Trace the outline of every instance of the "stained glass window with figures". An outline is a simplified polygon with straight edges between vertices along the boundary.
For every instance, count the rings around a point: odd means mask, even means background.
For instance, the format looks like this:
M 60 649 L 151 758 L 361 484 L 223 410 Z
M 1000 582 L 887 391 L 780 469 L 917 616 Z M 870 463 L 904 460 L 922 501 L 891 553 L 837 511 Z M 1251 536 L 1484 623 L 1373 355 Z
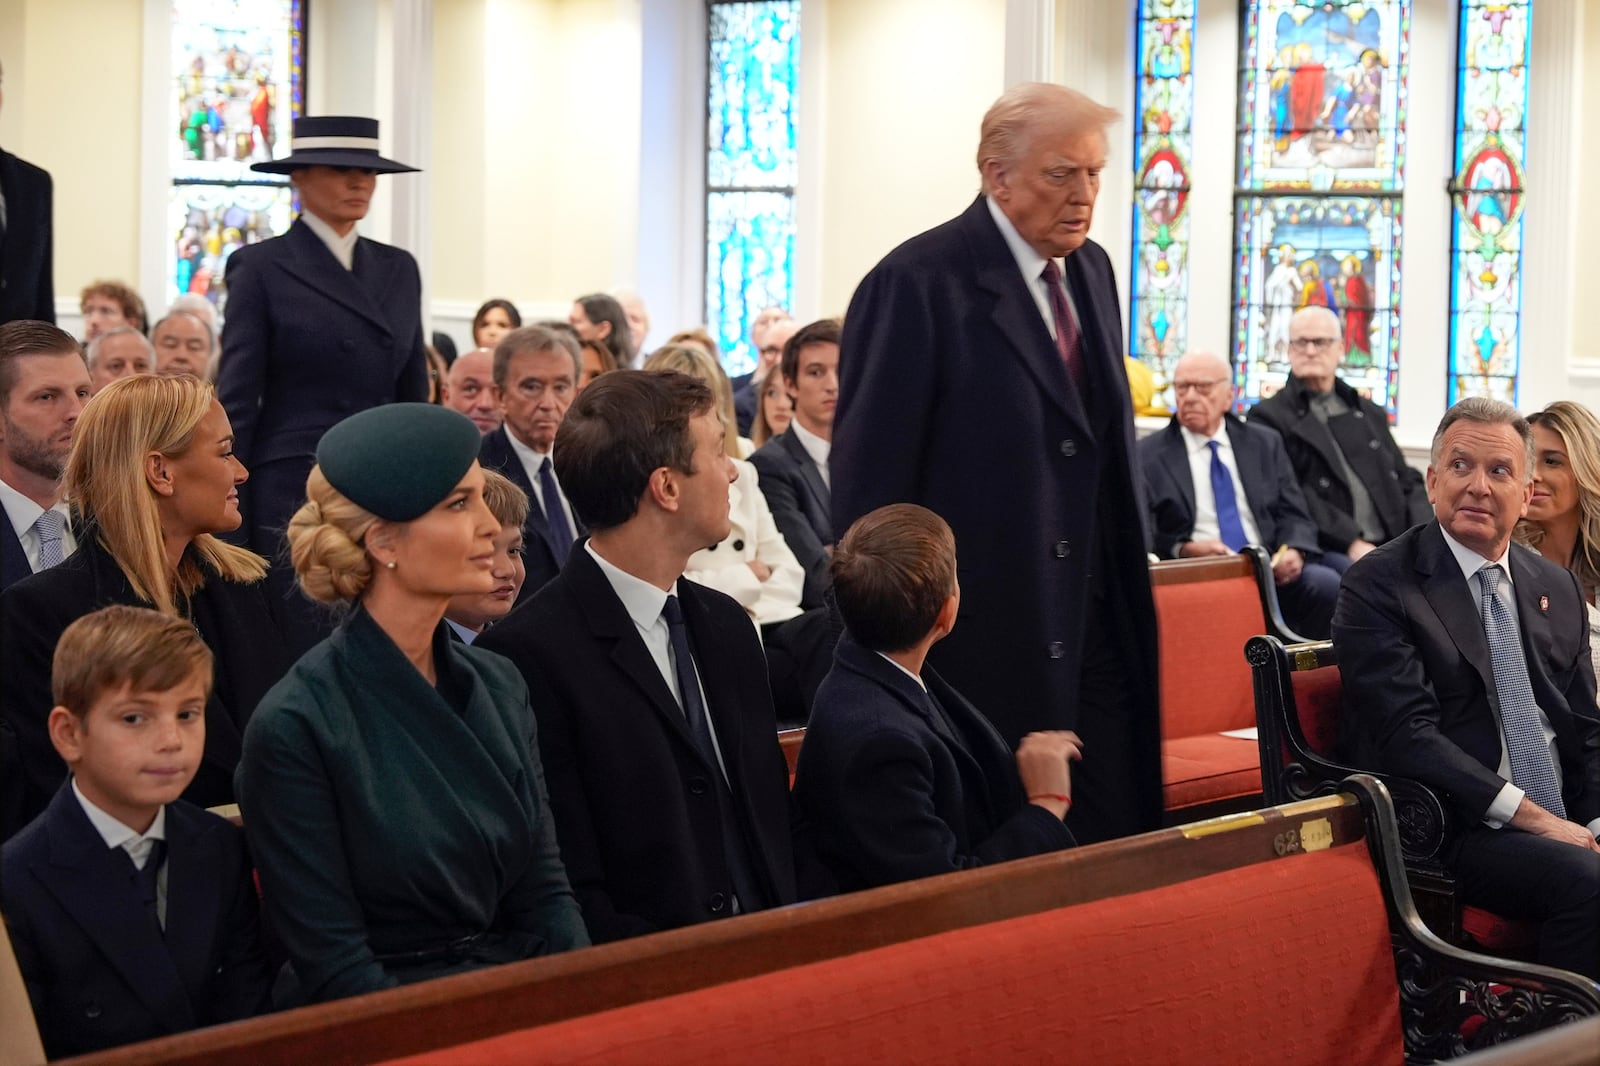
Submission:
M 1527 109 L 1531 3 L 1466 0 L 1460 6 L 1455 150 L 1452 187 L 1453 221 L 1448 403 L 1471 396 L 1489 396 L 1515 405 L 1520 364 L 1521 257 L 1524 205 L 1524 162 Z
M 708 49 L 705 308 L 708 325 L 721 350 L 723 363 L 730 376 L 749 372 L 757 363 L 748 328 L 762 308 L 773 305 L 792 308 L 794 287 L 795 191 L 798 176 L 797 117 L 801 0 L 713 0 L 708 7 Z
M 1340 317 L 1344 350 L 1338 375 L 1395 417 L 1398 396 L 1400 265 L 1411 16 L 1411 0 L 1329 3 L 1324 0 L 1254 0 L 1243 6 L 1237 159 L 1232 349 L 1242 409 L 1280 389 L 1289 374 L 1289 320 L 1299 308 L 1322 305 Z
M 1136 189 L 1133 211 L 1134 266 L 1130 310 L 1130 354 L 1150 366 L 1154 382 L 1154 405 L 1172 408 L 1171 371 L 1188 346 L 1190 168 L 1192 153 L 1194 0 L 1141 0 L 1138 12 L 1138 64 L 1135 147 Z

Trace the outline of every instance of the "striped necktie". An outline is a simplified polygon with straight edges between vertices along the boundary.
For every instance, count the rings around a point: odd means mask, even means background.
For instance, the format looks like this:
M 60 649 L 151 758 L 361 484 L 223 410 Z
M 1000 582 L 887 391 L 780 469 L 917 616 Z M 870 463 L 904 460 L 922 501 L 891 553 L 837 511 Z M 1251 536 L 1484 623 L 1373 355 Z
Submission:
M 60 512 L 53 509 L 45 509 L 35 522 L 34 529 L 38 538 L 40 566 L 41 571 L 55 566 L 63 561 L 63 538 L 65 526 L 65 518 Z

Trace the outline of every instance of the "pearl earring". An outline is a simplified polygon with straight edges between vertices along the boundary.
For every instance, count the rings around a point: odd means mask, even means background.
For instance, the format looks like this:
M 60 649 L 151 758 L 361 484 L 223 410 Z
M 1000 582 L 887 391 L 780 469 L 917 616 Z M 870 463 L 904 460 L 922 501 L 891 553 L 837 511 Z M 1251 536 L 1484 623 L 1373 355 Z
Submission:
M 396 569 L 397 565 L 395 561 L 391 561 L 386 564 L 387 569 L 392 570 Z

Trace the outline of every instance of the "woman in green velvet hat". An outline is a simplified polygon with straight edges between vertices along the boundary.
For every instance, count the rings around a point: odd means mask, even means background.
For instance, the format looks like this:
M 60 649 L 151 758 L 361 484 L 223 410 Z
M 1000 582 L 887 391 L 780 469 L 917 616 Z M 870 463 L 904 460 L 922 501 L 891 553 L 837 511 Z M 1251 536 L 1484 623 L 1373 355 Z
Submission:
M 589 944 L 588 937 L 559 856 L 524 682 L 507 661 L 450 639 L 441 619 L 452 595 L 489 591 L 497 523 L 483 501 L 477 429 L 468 419 L 443 407 L 400 403 L 359 413 L 329 430 L 319 444 L 304 503 L 287 532 L 295 571 L 307 596 L 347 609 L 339 629 L 305 655 L 263 699 L 245 736 L 236 786 L 269 920 L 286 948 L 295 978 L 284 1001 L 322 1001 Z

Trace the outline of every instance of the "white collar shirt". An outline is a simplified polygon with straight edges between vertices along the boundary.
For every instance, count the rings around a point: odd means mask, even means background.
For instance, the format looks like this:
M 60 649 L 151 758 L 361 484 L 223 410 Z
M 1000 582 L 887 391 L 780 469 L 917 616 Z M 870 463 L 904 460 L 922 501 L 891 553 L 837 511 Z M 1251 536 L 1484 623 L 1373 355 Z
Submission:
M 20 543 L 32 572 L 39 572 L 41 565 L 41 546 L 36 524 L 44 509 L 31 499 L 0 479 L 0 504 Z M 77 544 L 70 520 L 69 508 L 63 500 L 50 508 L 64 518 L 61 548 L 63 560 L 76 550 Z
M 1210 474 L 1212 453 L 1209 444 L 1214 439 L 1219 445 L 1217 453 L 1232 481 L 1240 518 L 1248 543 L 1261 544 L 1260 531 L 1249 506 L 1224 421 L 1213 438 L 1196 433 L 1181 425 L 1179 427 L 1185 446 L 1194 490 L 1195 506 L 1194 526 L 1190 536 L 1190 540 L 1221 540 L 1220 524 Z M 1276 546 L 1262 544 L 1271 553 Z
M 896 669 L 911 679 L 925 692 L 928 692 L 927 687 L 922 678 L 917 674 L 912 672 L 903 665 L 881 651 L 875 653 Z
M 341 236 L 327 223 L 308 210 L 303 212 L 300 217 L 329 250 L 345 270 L 352 271 L 355 246 L 359 237 L 356 227 L 352 225 L 348 232 Z
M 546 460 L 551 458 L 551 452 L 542 452 L 522 442 L 510 428 L 506 426 L 506 435 L 522 465 L 533 490 L 533 501 L 547 517 L 549 510 L 549 502 L 545 500 L 539 471 Z M 574 521 L 570 505 L 559 488 L 559 477 L 557 477 L 559 503 L 566 515 L 568 528 L 576 533 L 577 527 Z M 552 477 L 556 474 L 552 463 Z
M 1001 208 L 992 198 L 985 196 L 985 202 L 1013 257 L 1052 339 L 1056 339 L 1056 326 L 1049 299 L 1048 288 L 1041 275 L 1048 261 L 1027 243 Z M 1070 287 L 1065 282 L 1064 260 L 1055 260 L 1063 278 L 1062 290 L 1065 294 L 1069 312 L 1082 327 Z
M 829 457 L 831 453 L 831 441 L 820 437 L 804 428 L 797 419 L 793 419 L 789 427 L 804 450 L 817 466 L 825 485 L 831 489 L 831 479 L 829 469 Z

